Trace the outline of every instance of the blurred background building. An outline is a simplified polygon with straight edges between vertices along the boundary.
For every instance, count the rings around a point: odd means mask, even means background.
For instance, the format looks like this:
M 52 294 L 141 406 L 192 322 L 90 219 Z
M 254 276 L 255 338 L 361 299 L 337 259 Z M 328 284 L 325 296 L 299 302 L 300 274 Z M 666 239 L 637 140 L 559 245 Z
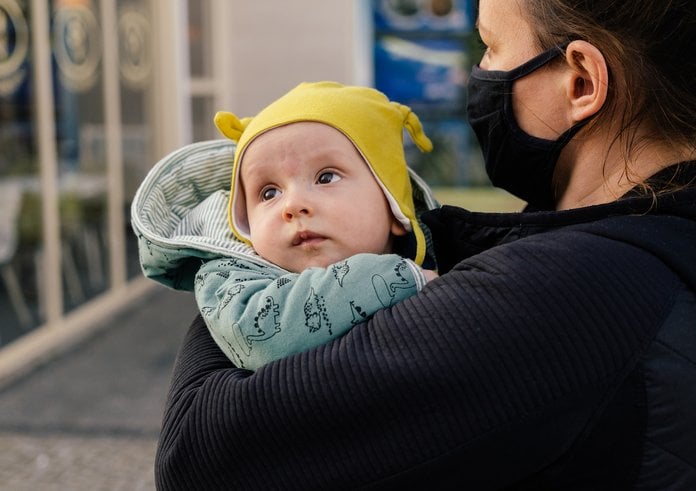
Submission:
M 374 86 L 418 111 L 437 147 L 432 154 L 424 157 L 410 149 L 412 166 L 434 187 L 472 187 L 486 184 L 464 117 L 466 83 L 469 66 L 477 56 L 472 34 L 473 10 L 470 0 L 268 0 L 252 2 L 247 0 L 0 0 L 0 379 L 3 359 L 44 356 L 63 341 L 78 337 L 96 320 L 123 306 L 150 286 L 140 275 L 134 237 L 129 226 L 129 205 L 146 172 L 165 154 L 189 142 L 219 137 L 211 121 L 216 110 L 230 110 L 242 116 L 251 115 L 301 81 L 326 80 Z

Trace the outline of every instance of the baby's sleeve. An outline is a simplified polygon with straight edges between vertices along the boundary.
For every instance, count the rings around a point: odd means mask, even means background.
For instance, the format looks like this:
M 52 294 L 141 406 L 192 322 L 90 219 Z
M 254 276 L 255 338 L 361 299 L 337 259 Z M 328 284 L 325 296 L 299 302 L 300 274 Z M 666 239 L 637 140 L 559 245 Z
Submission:
M 426 282 L 421 269 L 414 263 L 397 255 L 359 254 L 324 268 L 310 268 L 300 273 L 279 274 L 279 270 L 264 267 L 229 258 L 210 261 L 202 266 L 196 277 L 195 292 L 200 311 L 217 344 L 233 363 L 242 368 L 254 370 L 272 361 L 316 347 L 342 335 L 353 326 L 362 322 L 379 310 L 394 305 L 419 291 Z

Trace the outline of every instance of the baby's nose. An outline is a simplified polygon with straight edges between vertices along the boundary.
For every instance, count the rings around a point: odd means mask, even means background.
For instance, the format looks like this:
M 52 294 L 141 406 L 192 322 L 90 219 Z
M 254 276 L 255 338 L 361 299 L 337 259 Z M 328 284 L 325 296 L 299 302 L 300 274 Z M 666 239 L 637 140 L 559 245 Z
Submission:
M 283 210 L 283 218 L 288 221 L 301 216 L 308 216 L 312 214 L 313 208 L 310 203 L 310 200 L 308 199 L 300 193 L 288 193 L 286 192 L 284 197 L 285 203 Z

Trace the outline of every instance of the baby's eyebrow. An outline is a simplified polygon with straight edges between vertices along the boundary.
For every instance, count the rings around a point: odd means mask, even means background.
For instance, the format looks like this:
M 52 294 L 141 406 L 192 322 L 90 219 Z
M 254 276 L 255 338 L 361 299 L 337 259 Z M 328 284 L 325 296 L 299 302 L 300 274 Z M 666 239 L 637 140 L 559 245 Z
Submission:
M 256 165 L 248 165 L 240 167 L 238 174 L 239 178 L 242 183 L 246 180 L 251 181 L 265 180 L 266 170 L 264 164 Z

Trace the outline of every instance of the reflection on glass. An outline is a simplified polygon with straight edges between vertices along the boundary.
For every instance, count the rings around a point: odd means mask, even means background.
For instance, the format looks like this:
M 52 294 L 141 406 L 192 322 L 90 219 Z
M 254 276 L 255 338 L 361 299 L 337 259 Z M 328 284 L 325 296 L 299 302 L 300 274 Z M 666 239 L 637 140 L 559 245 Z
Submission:
M 107 200 L 105 128 L 103 110 L 102 67 L 102 50 L 99 6 L 97 0 L 53 0 L 51 31 L 56 76 L 54 80 L 55 88 L 57 141 L 59 164 L 59 196 L 62 248 L 62 266 L 65 306 L 65 311 L 73 309 L 107 288 L 108 243 L 106 226 Z
M 35 144 L 35 131 L 31 85 L 30 59 L 31 55 L 27 2 L 15 0 L 0 2 L 0 149 L 0 246 L 0 342 L 1 347 L 41 323 L 39 290 L 40 278 L 39 270 L 41 243 L 41 199 L 38 190 L 38 159 Z
M 192 77 L 208 77 L 212 75 L 212 70 L 210 52 L 210 48 L 212 44 L 211 34 L 212 30 L 209 24 L 210 18 L 210 4 L 209 0 L 188 0 L 188 29 L 190 53 L 190 73 Z

